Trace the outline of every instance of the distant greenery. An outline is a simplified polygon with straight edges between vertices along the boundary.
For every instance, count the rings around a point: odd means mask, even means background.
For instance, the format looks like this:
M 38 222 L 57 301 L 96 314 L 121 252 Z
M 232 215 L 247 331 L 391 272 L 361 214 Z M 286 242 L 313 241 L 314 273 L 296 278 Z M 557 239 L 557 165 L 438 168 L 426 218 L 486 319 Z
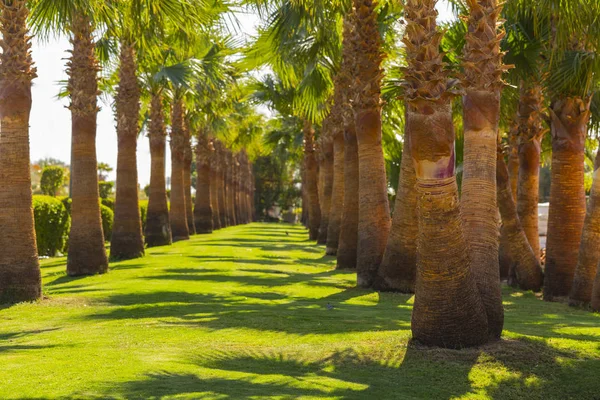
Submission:
M 21 304 L 0 310 L 0 398 L 87 398 L 138 399 L 181 398 L 233 399 L 270 398 L 293 399 L 542 399 L 546 400 L 591 399 L 598 397 L 598 372 L 600 368 L 600 316 L 559 303 L 543 302 L 533 294 L 503 288 L 506 321 L 503 341 L 480 348 L 459 351 L 423 348 L 410 340 L 410 318 L 413 296 L 356 289 L 355 272 L 335 270 L 335 259 L 322 256 L 324 248 L 308 241 L 306 232 L 301 226 L 254 224 L 226 229 L 166 247 L 148 249 L 145 259 L 113 263 L 107 275 L 71 279 L 65 275 L 65 258 L 42 261 L 45 298 L 37 303 Z
M 114 187 L 115 186 L 114 182 L 99 181 L 99 192 L 100 198 L 105 199 L 109 198 L 113 193 Z
M 114 220 L 114 213 L 112 209 L 102 204 L 101 204 L 100 208 L 102 221 L 102 227 L 105 241 L 110 241 L 111 237 Z
M 65 172 L 63 167 L 57 166 L 47 166 L 43 168 L 41 175 L 40 187 L 43 194 L 55 197 L 60 189 L 65 183 Z

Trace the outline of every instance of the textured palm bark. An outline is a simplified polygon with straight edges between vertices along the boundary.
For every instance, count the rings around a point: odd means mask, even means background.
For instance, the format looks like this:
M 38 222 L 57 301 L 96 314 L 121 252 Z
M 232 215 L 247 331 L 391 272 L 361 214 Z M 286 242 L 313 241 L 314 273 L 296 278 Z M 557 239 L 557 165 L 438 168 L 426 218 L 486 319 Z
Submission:
M 501 151 L 498 151 L 497 160 L 497 189 L 498 205 L 500 210 L 502 221 L 502 231 L 506 238 L 507 242 L 507 250 L 508 256 L 511 261 L 511 268 L 516 275 L 516 279 L 520 289 L 538 291 L 541 289 L 543 282 L 543 274 L 539 260 L 536 256 L 531 247 L 520 222 L 517 212 L 516 205 L 512 196 L 512 189 L 510 185 L 508 169 Z
M 357 47 L 361 50 L 356 52 L 357 73 L 355 82 L 357 95 L 354 107 L 359 163 L 359 212 L 357 258 L 357 286 L 368 287 L 372 285 L 383 257 L 391 223 L 384 156 L 383 155 L 381 125 L 381 103 L 380 96 L 382 73 L 381 64 L 383 57 L 377 18 L 377 0 L 353 0 L 356 11 L 356 30 L 359 41 Z
M 334 156 L 334 168 L 331 203 L 326 245 L 326 255 L 336 256 L 339 242 L 343 209 L 344 197 L 344 144 L 343 129 L 335 129 L 333 140 Z
M 219 188 L 218 182 L 219 176 L 219 159 L 220 155 L 218 151 L 217 152 L 218 145 L 216 141 L 212 139 L 211 144 L 213 147 L 213 151 L 211 159 L 210 184 L 211 207 L 213 214 L 213 229 L 217 230 L 221 229 L 221 220 L 220 215 L 219 196 L 218 197 Z
M 600 151 L 599 150 L 596 156 L 595 168 L 593 176 L 593 182 L 587 206 L 586 216 L 584 222 L 578 260 L 572 285 L 569 297 L 569 304 L 575 306 L 588 304 L 591 301 L 594 281 L 597 271 L 600 258 L 600 216 Z
M 453 96 L 451 82 L 439 51 L 442 34 L 437 30 L 435 0 L 407 0 L 405 6 L 407 21 L 406 34 L 403 40 L 407 54 L 407 67 L 405 71 L 405 95 L 408 105 L 407 129 L 410 134 L 410 152 L 414 163 L 417 182 L 419 234 L 417 242 L 418 256 L 412 324 L 413 337 L 424 344 L 453 348 L 459 348 L 482 344 L 489 340 L 487 315 L 471 265 L 467 243 L 464 237 L 455 171 L 455 139 L 452 115 L 451 100 Z
M 234 200 L 235 195 L 234 192 L 235 191 L 234 178 L 235 161 L 234 160 L 233 154 L 230 150 L 228 153 L 228 165 L 226 178 L 227 184 L 227 202 L 229 222 L 231 226 L 237 225 L 235 217 Z
M 589 107 L 589 102 L 579 98 L 568 97 L 554 102 L 551 107 L 552 157 L 550 202 L 548 222 L 546 264 L 545 268 L 544 299 L 550 301 L 557 296 L 567 296 L 570 292 L 577 263 L 586 210 L 586 202 L 584 186 L 584 146 L 590 112 Z
M 193 215 L 196 233 L 201 234 L 213 233 L 213 211 L 211 203 L 211 172 L 210 165 L 213 149 L 212 144 L 206 134 L 201 131 L 198 135 L 198 142 L 196 146 L 196 162 L 197 176 L 196 191 L 195 206 L 193 211 Z
M 498 238 L 498 214 L 496 180 L 496 156 L 501 92 L 503 87 L 502 74 L 505 68 L 503 64 L 503 54 L 500 50 L 500 44 L 505 32 L 498 29 L 499 25 L 498 17 L 503 7 L 495 0 L 471 0 L 467 2 L 469 7 L 468 28 L 463 60 L 464 74 L 462 83 L 466 90 L 463 99 L 464 146 L 464 156 L 461 207 L 461 214 L 464 226 L 465 239 L 469 245 L 472 269 L 487 315 L 490 339 L 499 339 L 504 325 L 504 314 L 500 284 Z
M 170 245 L 172 242 L 172 238 L 166 189 L 165 167 L 166 139 L 166 133 L 162 100 L 160 94 L 155 93 L 152 97 L 150 111 L 149 137 L 151 157 L 151 171 L 147 217 L 145 232 L 145 241 L 148 247 Z
M 509 141 L 508 158 L 507 166 L 512 198 L 516 202 L 517 195 L 519 168 L 518 143 L 518 123 L 515 121 L 511 126 L 508 136 Z M 509 280 L 509 270 L 512 262 L 509 255 L 509 242 L 505 231 L 501 225 L 500 231 L 499 252 L 500 276 L 501 280 Z
M 416 178 L 413 161 L 410 152 L 410 134 L 407 123 L 405 128 L 404 143 L 398 189 L 395 204 L 392 225 L 382 263 L 378 271 L 378 276 L 374 288 L 383 291 L 395 291 L 405 293 L 414 293 L 417 262 L 417 247 L 418 227 Z
M 334 159 L 333 140 L 329 131 L 330 126 L 321 138 L 320 155 L 321 158 L 319 174 L 321 178 L 322 190 L 319 195 L 319 202 L 321 209 L 321 221 L 319 229 L 318 244 L 327 244 L 327 239 L 328 229 L 330 221 L 330 212 L 332 203 L 334 164 Z
M 185 142 L 183 101 L 180 99 L 174 99 L 171 115 L 171 139 L 170 143 L 171 149 L 171 184 L 170 207 L 170 218 L 173 241 L 189 240 L 189 234 L 186 211 L 186 203 L 184 185 L 184 162 Z
M 32 203 L 29 151 L 29 121 L 32 102 L 31 83 L 36 76 L 31 56 L 31 46 L 26 24 L 28 11 L 25 0 L 3 1 L 0 4 L 0 31 L 3 39 L 0 44 L 3 50 L 0 60 L 0 179 L 2 186 L 0 193 L 0 224 L 2 231 L 0 238 L 0 246 L 3 250 L 0 254 L 0 304 L 37 300 L 41 295 L 41 278 L 37 250 Z
M 358 147 L 355 128 L 355 120 L 351 100 L 355 98 L 356 88 L 355 76 L 357 69 L 355 53 L 356 54 L 359 41 L 355 31 L 356 19 L 355 9 L 352 9 L 347 15 L 344 21 L 343 54 L 342 67 L 340 71 L 340 80 L 345 81 L 346 91 L 343 95 L 343 106 L 342 113 L 344 130 L 343 134 L 344 140 L 344 196 L 342 216 L 337 254 L 337 269 L 356 269 L 358 233 L 358 202 L 359 184 L 358 161 Z
M 518 114 L 519 120 L 519 131 L 518 146 L 519 166 L 518 183 L 517 204 L 518 214 L 530 244 L 537 258 L 541 255 L 540 249 L 538 212 L 539 194 L 539 176 L 541 149 L 541 141 L 545 132 L 542 115 L 543 100 L 542 87 L 538 84 L 529 84 L 522 82 L 520 90 L 519 110 Z
M 311 123 L 305 120 L 303 129 L 304 137 L 304 162 L 306 186 L 306 190 L 308 201 L 309 235 L 310 240 L 317 240 L 320 225 L 321 213 L 319 204 L 318 183 L 318 171 L 313 139 L 315 133 Z
M 68 88 L 71 95 L 72 137 L 71 153 L 72 157 L 71 173 L 72 189 L 71 224 L 67 262 L 67 273 L 72 276 L 105 273 L 108 269 L 108 261 L 104 245 L 104 238 L 100 213 L 96 150 L 96 130 L 98 83 L 97 75 L 99 68 L 96 60 L 94 43 L 92 35 L 93 30 L 89 17 L 79 14 L 73 17 L 71 29 L 72 33 L 71 41 L 73 48 L 67 71 L 69 76 Z
M 116 104 L 118 147 L 116 193 L 116 197 L 114 209 L 114 221 L 111 239 L 110 255 L 112 259 L 132 259 L 144 256 L 144 244 L 139 206 L 137 160 L 137 137 L 139 130 L 140 98 L 140 91 L 136 74 L 135 50 L 132 44 L 123 42 L 121 48 L 118 92 L 115 100 Z
M 217 142 L 217 150 L 219 153 L 219 166 L 217 179 L 218 191 L 218 200 L 220 223 L 222 229 L 228 226 L 227 209 L 226 203 L 225 188 L 225 183 L 224 179 L 227 166 L 226 165 L 226 150 L 221 142 Z
M 186 217 L 189 235 L 194 235 L 196 233 L 193 210 L 193 203 L 191 191 L 191 181 L 193 156 L 189 125 L 188 121 L 186 119 L 184 127 L 184 142 L 183 165 L 183 178 L 186 212 Z

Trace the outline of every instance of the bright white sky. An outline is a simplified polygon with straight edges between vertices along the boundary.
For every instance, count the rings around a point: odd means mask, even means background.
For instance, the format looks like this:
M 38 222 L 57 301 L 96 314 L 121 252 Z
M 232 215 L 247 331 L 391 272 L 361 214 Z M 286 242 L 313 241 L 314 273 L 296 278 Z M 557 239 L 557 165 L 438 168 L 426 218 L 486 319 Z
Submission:
M 68 100 L 58 100 L 56 97 L 59 91 L 59 82 L 67 79 L 65 68 L 66 59 L 70 55 L 66 52 L 71 46 L 66 38 L 62 38 L 46 43 L 41 43 L 33 39 L 33 58 L 38 71 L 38 78 L 34 80 L 33 93 L 33 103 L 30 124 L 31 160 L 35 161 L 42 158 L 51 157 L 70 163 L 71 130 L 71 123 L 70 112 L 66 107 Z M 116 169 L 117 150 L 116 124 L 110 105 L 106 104 L 100 104 L 102 109 L 98 115 L 97 143 L 97 156 L 99 162 L 105 162 Z M 138 167 L 139 183 L 143 186 L 149 183 L 150 177 L 150 156 L 148 140 L 145 136 L 138 139 Z M 252 34 L 256 31 L 257 17 L 253 15 L 239 15 L 242 31 L 247 34 Z M 440 20 L 447 21 L 453 17 L 448 7 L 446 0 L 442 0 L 438 5 Z M 167 175 L 170 175 L 170 162 L 166 161 Z M 115 179 L 114 171 L 109 179 Z

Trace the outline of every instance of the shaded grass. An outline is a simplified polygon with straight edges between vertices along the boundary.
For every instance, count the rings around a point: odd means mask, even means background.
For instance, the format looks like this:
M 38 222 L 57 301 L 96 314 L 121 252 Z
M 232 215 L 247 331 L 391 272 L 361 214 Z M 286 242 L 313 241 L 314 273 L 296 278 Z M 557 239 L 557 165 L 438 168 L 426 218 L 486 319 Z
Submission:
M 111 273 L 101 276 L 71 279 L 64 274 L 65 259 L 44 260 L 45 299 L 37 303 L 0 308 L 0 398 L 212 398 L 253 399 L 257 398 L 472 399 L 600 399 L 600 317 L 562 304 L 541 302 L 535 295 L 504 288 L 506 323 L 502 341 L 481 348 L 456 351 L 424 348 L 410 341 L 411 296 L 387 293 L 380 294 L 356 288 L 352 272 L 334 270 L 335 259 L 323 256 L 324 249 L 307 241 L 306 231 L 298 226 L 255 224 L 221 231 L 167 247 L 150 249 L 146 258 L 111 264 Z

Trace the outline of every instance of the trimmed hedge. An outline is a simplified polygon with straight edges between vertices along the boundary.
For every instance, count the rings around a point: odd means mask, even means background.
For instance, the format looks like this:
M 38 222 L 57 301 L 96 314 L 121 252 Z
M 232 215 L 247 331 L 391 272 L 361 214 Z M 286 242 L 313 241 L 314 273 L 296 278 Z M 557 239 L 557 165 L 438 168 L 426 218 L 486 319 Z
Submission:
M 114 211 L 115 200 L 112 198 L 101 198 L 101 204 L 106 206 L 115 212 Z
M 104 236 L 105 241 L 110 241 L 112 233 L 114 218 L 114 214 L 112 210 L 108 207 L 102 204 L 100 206 L 101 209 L 102 225 Z
M 36 235 L 38 254 L 41 256 L 55 256 L 66 251 L 68 244 L 68 236 L 71 223 L 69 213 L 61 201 L 54 197 L 39 195 L 33 196 L 33 205 Z
M 140 214 L 142 226 L 142 230 L 143 234 L 145 232 L 147 216 L 148 206 L 148 200 L 141 200 L 140 202 L 139 200 Z

